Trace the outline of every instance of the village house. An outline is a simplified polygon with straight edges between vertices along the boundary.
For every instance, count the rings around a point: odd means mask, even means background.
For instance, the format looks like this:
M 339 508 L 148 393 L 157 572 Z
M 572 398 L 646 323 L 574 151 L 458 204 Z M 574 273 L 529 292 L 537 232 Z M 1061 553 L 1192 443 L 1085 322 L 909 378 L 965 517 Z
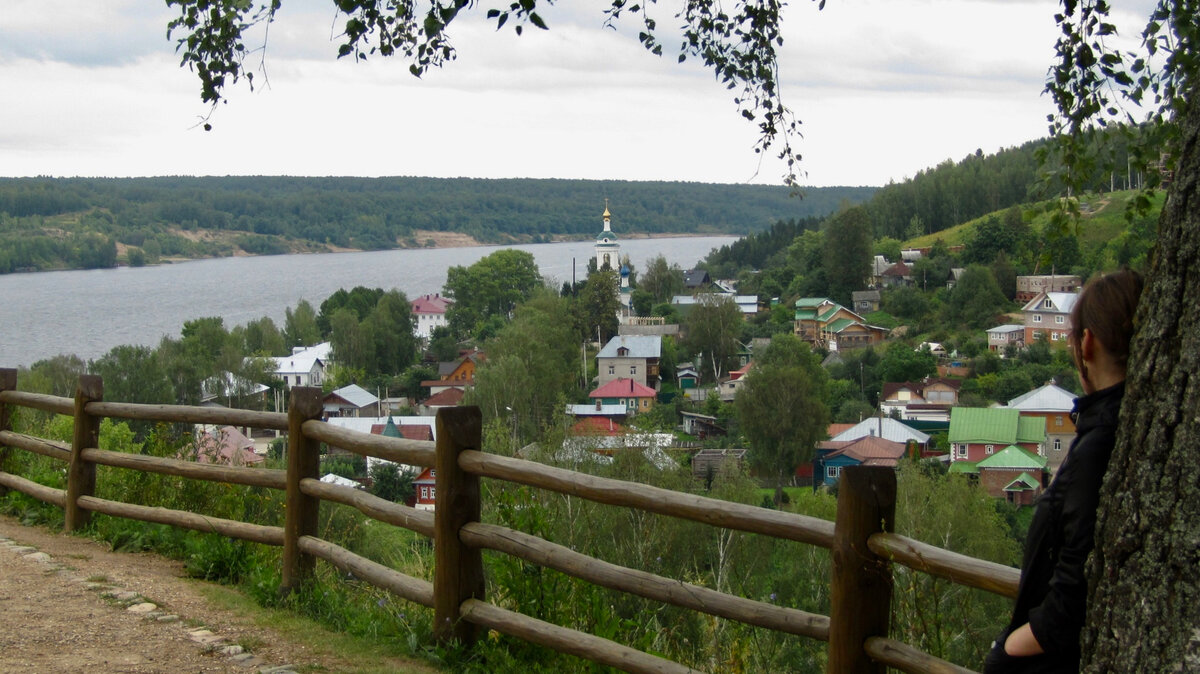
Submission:
M 845 467 L 860 465 L 896 467 L 900 459 L 905 456 L 907 444 L 872 435 L 868 435 L 854 440 L 842 441 L 827 441 L 818 445 L 813 464 L 814 487 L 822 484 L 831 487 L 837 484 L 841 472 Z
M 465 395 L 465 389 L 457 387 L 453 387 L 442 390 L 419 403 L 418 410 L 421 414 L 433 416 L 436 415 L 437 410 L 446 407 L 456 407 L 460 405 Z
M 436 507 L 436 469 L 427 466 L 413 481 L 414 493 L 414 502 L 412 506 L 417 510 L 434 511 Z
M 1015 348 L 1022 348 L 1024 345 L 1025 327 L 1022 325 L 1013 325 L 1001 325 L 987 330 L 988 347 L 990 351 L 999 353 L 1003 355 L 1007 347 L 1011 345 Z
M 945 283 L 947 289 L 953 289 L 965 271 L 965 268 L 951 268 L 947 276 L 946 285 Z
M 883 287 L 888 288 L 906 287 L 912 285 L 912 279 L 910 267 L 901 260 L 883 271 L 881 275 L 881 282 Z
M 684 272 L 684 288 L 689 291 L 698 292 L 707 288 L 713 283 L 707 271 L 702 269 L 689 269 Z
M 484 352 L 477 350 L 463 352 L 457 360 L 438 363 L 438 370 L 439 378 L 435 380 L 425 380 L 421 382 L 421 386 L 430 388 L 431 396 L 452 388 L 463 389 L 473 386 L 475 373 L 478 363 L 486 359 Z
M 1015 300 L 1022 302 L 1028 302 L 1041 293 L 1077 293 L 1082 284 L 1080 277 L 1075 275 L 1025 275 L 1016 277 L 1016 287 Z
M 1045 456 L 1048 462 L 1047 466 L 1051 473 L 1055 473 L 1065 458 L 1076 429 L 1071 416 L 1074 406 L 1075 394 L 1059 387 L 1052 382 L 1008 401 L 1007 408 L 1018 410 L 1022 417 L 1036 418 L 1044 421 L 1046 433 L 1046 447 Z
M 323 412 L 325 418 L 341 416 L 378 417 L 382 411 L 379 398 L 356 384 L 351 384 L 326 394 L 322 400 Z
M 1028 345 L 1040 338 L 1056 341 L 1067 339 L 1071 329 L 1070 314 L 1078 297 L 1077 293 L 1053 292 L 1039 294 L 1025 304 L 1022 310 L 1024 318 L 1024 343 Z
M 685 317 L 694 306 L 716 302 L 721 298 L 728 298 L 736 304 L 743 315 L 755 315 L 758 311 L 758 295 L 739 295 L 729 292 L 703 292 L 692 295 L 676 295 L 671 298 L 671 305 Z
M 718 383 L 718 395 L 723 402 L 731 402 L 736 398 L 737 394 L 745 385 L 746 379 L 752 365 L 750 362 L 737 369 L 730 372 L 728 376 Z
M 434 328 L 448 326 L 446 313 L 453 301 L 438 294 L 425 294 L 411 301 L 411 311 L 413 318 L 413 327 L 414 335 L 423 339 L 429 339 Z
M 1003 408 L 976 408 L 956 407 L 952 409 L 948 439 L 951 445 L 950 459 L 952 463 L 965 462 L 976 464 L 1010 445 L 1016 445 L 1039 456 L 1044 456 L 1046 434 L 1044 421 L 1040 418 L 1022 417 L 1018 410 Z
M 951 463 L 951 472 L 965 474 L 973 478 L 992 498 L 1003 498 L 1010 503 L 1019 506 L 1033 505 L 1048 483 L 1046 458 L 1015 445 L 1011 445 L 976 463 L 962 461 Z
M 630 416 L 649 411 L 653 407 L 656 397 L 656 391 L 632 379 L 616 379 L 592 391 L 588 396 L 594 401 L 599 401 L 604 405 L 619 404 L 625 406 Z
M 681 422 L 680 429 L 685 433 L 696 437 L 702 440 L 709 437 L 726 436 L 726 429 L 719 425 L 717 417 L 694 412 L 680 411 Z
M 885 328 L 868 325 L 860 315 L 827 298 L 800 298 L 795 302 L 794 333 L 801 339 L 816 347 L 829 349 L 831 351 L 863 347 L 881 343 L 889 333 Z
M 883 255 L 875 255 L 872 261 L 872 266 L 870 275 L 868 281 L 868 286 L 873 289 L 878 288 L 882 285 L 882 275 L 885 270 L 892 266 L 892 263 L 886 259 Z
M 883 384 L 880 403 L 882 413 L 886 415 L 898 414 L 902 420 L 925 421 L 950 421 L 950 409 L 958 403 L 958 393 L 962 382 L 951 379 L 928 377 L 920 382 L 888 382 Z
M 661 336 L 643 336 L 619 335 L 611 338 L 597 355 L 598 377 L 598 386 L 602 386 L 617 379 L 632 379 L 656 391 L 661 389 L 659 366 L 661 355 Z
M 255 452 L 253 441 L 232 426 L 224 426 L 215 432 L 201 431 L 197 436 L 195 444 L 191 452 L 185 450 L 184 455 L 180 457 L 202 463 L 239 467 L 255 466 L 263 463 L 266 459 Z
M 318 387 L 322 385 L 325 368 L 332 350 L 330 342 L 326 342 L 310 347 L 295 347 L 291 356 L 274 357 L 270 358 L 274 366 L 273 374 L 281 380 L 289 390 L 296 386 L 311 386 Z
M 881 298 L 879 290 L 865 290 L 851 292 L 853 311 L 861 313 L 871 313 L 879 310 Z
M 722 449 L 710 448 L 701 450 L 694 455 L 691 462 L 693 477 L 698 480 L 709 482 L 729 466 L 737 470 L 744 469 L 748 450 L 743 448 L 728 448 Z
M 911 444 L 916 445 L 923 455 L 930 449 L 930 436 L 907 425 L 897 420 L 887 417 L 874 416 L 851 425 L 831 424 L 828 431 L 832 441 L 844 442 L 872 436 L 879 437 L 905 445 Z

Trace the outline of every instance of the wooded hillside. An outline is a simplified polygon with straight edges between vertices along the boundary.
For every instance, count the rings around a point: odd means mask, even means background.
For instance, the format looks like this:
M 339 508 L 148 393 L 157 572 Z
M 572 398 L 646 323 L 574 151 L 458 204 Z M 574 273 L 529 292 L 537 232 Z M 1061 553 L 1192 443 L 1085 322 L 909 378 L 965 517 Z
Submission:
M 485 243 L 548 241 L 555 237 L 583 237 L 598 232 L 605 199 L 610 199 L 614 225 L 623 233 L 744 233 L 762 230 L 779 220 L 831 214 L 842 202 L 858 203 L 870 197 L 873 187 L 809 188 L 799 200 L 786 187 L 665 182 L 503 179 L 226 177 L 161 177 L 110 179 L 74 178 L 32 178 L 0 179 L 0 273 L 28 269 L 113 266 L 117 261 L 116 243 L 141 248 L 152 263 L 157 255 L 191 257 L 231 254 L 239 249 L 252 254 L 273 254 L 325 245 L 366 250 L 425 245 L 417 231 L 461 232 Z M 220 237 L 187 234 L 201 231 L 221 233 Z

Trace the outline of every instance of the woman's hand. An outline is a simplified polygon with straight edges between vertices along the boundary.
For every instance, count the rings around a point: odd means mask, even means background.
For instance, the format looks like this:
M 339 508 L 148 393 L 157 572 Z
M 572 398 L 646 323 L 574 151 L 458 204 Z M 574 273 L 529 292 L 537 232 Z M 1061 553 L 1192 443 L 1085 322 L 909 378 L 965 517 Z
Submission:
M 1007 638 L 1004 645 L 1004 650 L 1008 655 L 1016 657 L 1023 657 L 1035 655 L 1045 652 L 1033 634 L 1029 624 L 1027 623 L 1012 632 Z

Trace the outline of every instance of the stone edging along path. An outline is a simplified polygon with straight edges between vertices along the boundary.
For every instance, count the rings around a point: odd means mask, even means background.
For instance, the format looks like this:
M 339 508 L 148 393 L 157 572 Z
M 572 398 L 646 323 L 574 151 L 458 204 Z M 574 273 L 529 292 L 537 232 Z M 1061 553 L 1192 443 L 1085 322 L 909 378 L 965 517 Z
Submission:
M 208 653 L 234 666 L 257 670 L 258 674 L 295 674 L 294 665 L 268 665 L 259 657 L 247 651 L 240 645 L 230 643 L 227 638 L 167 610 L 142 596 L 139 592 L 122 587 L 105 579 L 83 576 L 67 563 L 62 562 L 32 546 L 24 545 L 0 534 L 0 554 L 9 555 L 27 564 L 36 565 L 42 574 L 58 576 L 66 582 L 77 584 L 107 601 L 114 611 L 124 610 L 149 622 L 178 625 L 181 635 L 197 645 L 199 651 Z M 103 615 L 97 615 L 94 620 L 104 621 Z M 140 669 L 122 669 L 119 671 L 144 671 Z M 73 671 L 68 667 L 62 671 Z

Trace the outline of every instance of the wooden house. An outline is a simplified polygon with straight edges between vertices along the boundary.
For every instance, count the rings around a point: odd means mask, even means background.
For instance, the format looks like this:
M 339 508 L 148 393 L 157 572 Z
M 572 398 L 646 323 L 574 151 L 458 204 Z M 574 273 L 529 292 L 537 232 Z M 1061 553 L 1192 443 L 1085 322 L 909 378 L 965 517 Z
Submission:
M 600 401 L 602 405 L 620 404 L 625 406 L 630 416 L 648 411 L 653 407 L 656 397 L 656 391 L 632 379 L 617 379 L 595 389 L 588 396 L 594 401 Z
M 1045 292 L 1038 295 L 1024 305 L 1022 311 L 1024 318 L 1024 342 L 1027 346 L 1041 337 L 1053 342 L 1063 340 L 1069 336 L 1071 329 L 1070 314 L 1078 297 L 1076 293 Z
M 413 480 L 414 492 L 414 503 L 413 507 L 419 510 L 431 511 L 435 510 L 436 500 L 436 472 L 434 468 L 427 467 Z
M 1017 409 L 995 408 L 977 408 L 955 407 L 951 412 L 949 435 L 951 462 L 965 461 L 975 464 L 1013 444 L 1038 456 L 1043 456 L 1046 437 L 1044 421 L 1038 418 L 1022 417 Z
M 1046 434 L 1045 456 L 1048 461 L 1048 469 L 1055 473 L 1064 460 L 1076 430 L 1071 414 L 1074 408 L 1075 394 L 1059 387 L 1051 382 L 1008 401 L 1007 408 L 1018 410 L 1022 417 L 1036 418 L 1044 421 Z

